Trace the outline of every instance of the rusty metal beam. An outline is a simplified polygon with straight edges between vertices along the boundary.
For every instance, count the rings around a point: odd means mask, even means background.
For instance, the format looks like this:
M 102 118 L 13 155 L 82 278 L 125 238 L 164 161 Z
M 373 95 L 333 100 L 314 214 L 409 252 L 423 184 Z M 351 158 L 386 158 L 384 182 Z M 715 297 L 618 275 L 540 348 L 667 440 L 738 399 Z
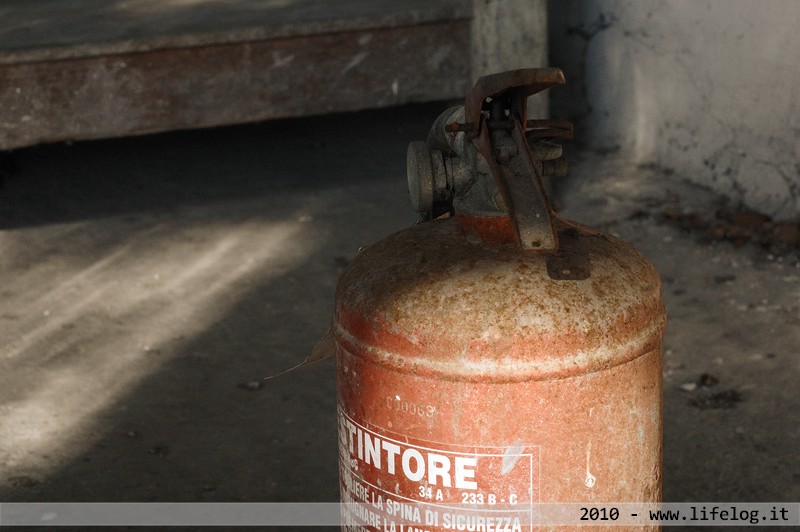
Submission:
M 468 90 L 470 82 L 469 48 L 470 19 L 432 21 L 421 25 L 381 28 L 179 48 L 140 51 L 57 60 L 0 64 L 0 150 L 41 143 L 75 139 L 90 139 L 259 121 L 275 118 L 346 111 L 418 101 L 454 98 Z

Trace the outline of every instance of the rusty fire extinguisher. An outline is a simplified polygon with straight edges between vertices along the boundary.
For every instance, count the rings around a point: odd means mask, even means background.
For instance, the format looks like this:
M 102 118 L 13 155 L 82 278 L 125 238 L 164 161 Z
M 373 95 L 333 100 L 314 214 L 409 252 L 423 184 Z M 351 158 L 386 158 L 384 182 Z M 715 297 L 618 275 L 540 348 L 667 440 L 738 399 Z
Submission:
M 333 329 L 337 354 L 339 441 L 342 500 L 375 509 L 353 512 L 344 520 L 358 529 L 388 530 L 397 518 L 422 530 L 482 530 L 470 509 L 502 510 L 539 503 L 660 502 L 661 493 L 662 338 L 666 320 L 657 271 L 641 254 L 619 239 L 560 217 L 550 209 L 541 176 L 565 174 L 566 166 L 554 138 L 571 138 L 571 124 L 558 120 L 527 120 L 527 96 L 565 81 L 559 69 L 522 69 L 480 78 L 462 106 L 448 110 L 437 119 L 426 142 L 412 142 L 408 152 L 408 175 L 412 203 L 427 221 L 364 248 L 344 272 L 337 288 Z

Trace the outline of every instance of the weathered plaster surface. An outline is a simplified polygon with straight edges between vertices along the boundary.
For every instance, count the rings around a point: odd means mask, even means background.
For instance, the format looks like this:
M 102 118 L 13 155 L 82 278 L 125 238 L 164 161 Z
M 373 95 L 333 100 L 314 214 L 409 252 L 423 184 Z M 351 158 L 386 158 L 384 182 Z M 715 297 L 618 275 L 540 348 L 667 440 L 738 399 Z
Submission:
M 710 187 L 747 206 L 781 218 L 800 216 L 800 63 L 796 60 L 800 44 L 800 3 L 790 0 L 759 2 L 743 0 L 563 0 L 550 2 L 551 63 L 565 68 L 570 88 L 552 95 L 556 114 L 569 114 L 579 125 L 579 137 L 595 149 L 616 151 L 641 163 L 653 163 L 676 170 L 675 174 Z

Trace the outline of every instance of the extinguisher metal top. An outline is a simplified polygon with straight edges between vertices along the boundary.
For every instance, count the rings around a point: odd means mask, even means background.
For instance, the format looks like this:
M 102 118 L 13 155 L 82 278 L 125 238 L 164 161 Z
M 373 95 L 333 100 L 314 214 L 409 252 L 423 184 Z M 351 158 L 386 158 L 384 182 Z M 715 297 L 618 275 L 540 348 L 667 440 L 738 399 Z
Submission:
M 394 370 L 455 380 L 497 382 L 554 379 L 604 370 L 630 361 L 657 348 L 666 323 L 659 277 L 654 267 L 630 245 L 612 236 L 572 222 L 563 222 L 559 237 L 591 260 L 591 275 L 579 280 L 559 280 L 548 274 L 547 254 L 522 253 L 515 244 L 490 245 L 460 230 L 454 217 L 420 224 L 364 248 L 344 272 L 337 287 L 334 333 L 338 343 L 352 353 L 369 358 Z
M 443 213 L 443 199 L 454 199 L 455 215 L 461 215 L 465 227 L 491 240 L 498 236 L 516 243 L 525 252 L 553 253 L 558 249 L 557 232 L 542 180 L 543 175 L 563 175 L 566 170 L 565 162 L 560 158 L 560 147 L 540 141 L 544 138 L 571 138 L 571 124 L 562 120 L 527 120 L 527 96 L 564 82 L 563 73 L 557 68 L 515 70 L 480 78 L 467 96 L 463 107 L 446 111 L 434 124 L 426 144 L 413 142 L 408 151 L 409 188 L 414 206 L 428 219 Z M 481 219 L 488 215 L 498 217 L 487 224 L 469 217 L 475 214 Z M 533 151 L 528 143 L 528 136 L 539 149 Z M 556 162 L 547 157 L 557 149 Z M 547 167 L 542 163 L 546 158 L 551 160 Z
M 452 380 L 499 382 L 557 379 L 596 372 L 632 361 L 659 348 L 666 321 L 659 277 L 654 267 L 633 247 L 612 236 L 562 218 L 550 210 L 541 175 L 561 175 L 560 148 L 542 139 L 571 138 L 571 124 L 555 119 L 528 121 L 526 97 L 530 94 L 565 81 L 559 69 L 529 69 L 482 77 L 467 97 L 464 107 L 448 109 L 436 120 L 426 143 L 412 143 L 409 153 L 410 185 L 422 185 L 414 204 L 426 208 L 428 220 L 445 210 L 445 199 L 452 199 L 451 217 L 436 219 L 400 232 L 362 250 L 344 272 L 337 287 L 334 333 L 338 344 L 347 351 L 393 369 Z

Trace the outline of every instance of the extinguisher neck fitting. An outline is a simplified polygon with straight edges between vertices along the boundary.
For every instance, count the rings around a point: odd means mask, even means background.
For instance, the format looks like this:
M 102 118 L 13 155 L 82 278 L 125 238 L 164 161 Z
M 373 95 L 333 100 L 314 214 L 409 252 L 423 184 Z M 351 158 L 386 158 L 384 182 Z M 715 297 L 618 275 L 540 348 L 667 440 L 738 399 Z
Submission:
M 566 174 L 566 164 L 561 155 L 561 148 L 552 139 L 570 139 L 572 134 L 571 123 L 561 120 L 527 120 L 527 96 L 564 82 L 560 69 L 523 69 L 482 77 L 466 97 L 464 106 L 449 109 L 440 115 L 434 123 L 426 142 L 413 142 L 408 149 L 408 181 L 412 202 L 424 221 L 446 214 L 455 215 L 463 231 L 475 234 L 488 242 L 514 243 L 525 252 L 554 253 L 558 248 L 557 230 L 542 180 L 543 176 L 561 176 Z

